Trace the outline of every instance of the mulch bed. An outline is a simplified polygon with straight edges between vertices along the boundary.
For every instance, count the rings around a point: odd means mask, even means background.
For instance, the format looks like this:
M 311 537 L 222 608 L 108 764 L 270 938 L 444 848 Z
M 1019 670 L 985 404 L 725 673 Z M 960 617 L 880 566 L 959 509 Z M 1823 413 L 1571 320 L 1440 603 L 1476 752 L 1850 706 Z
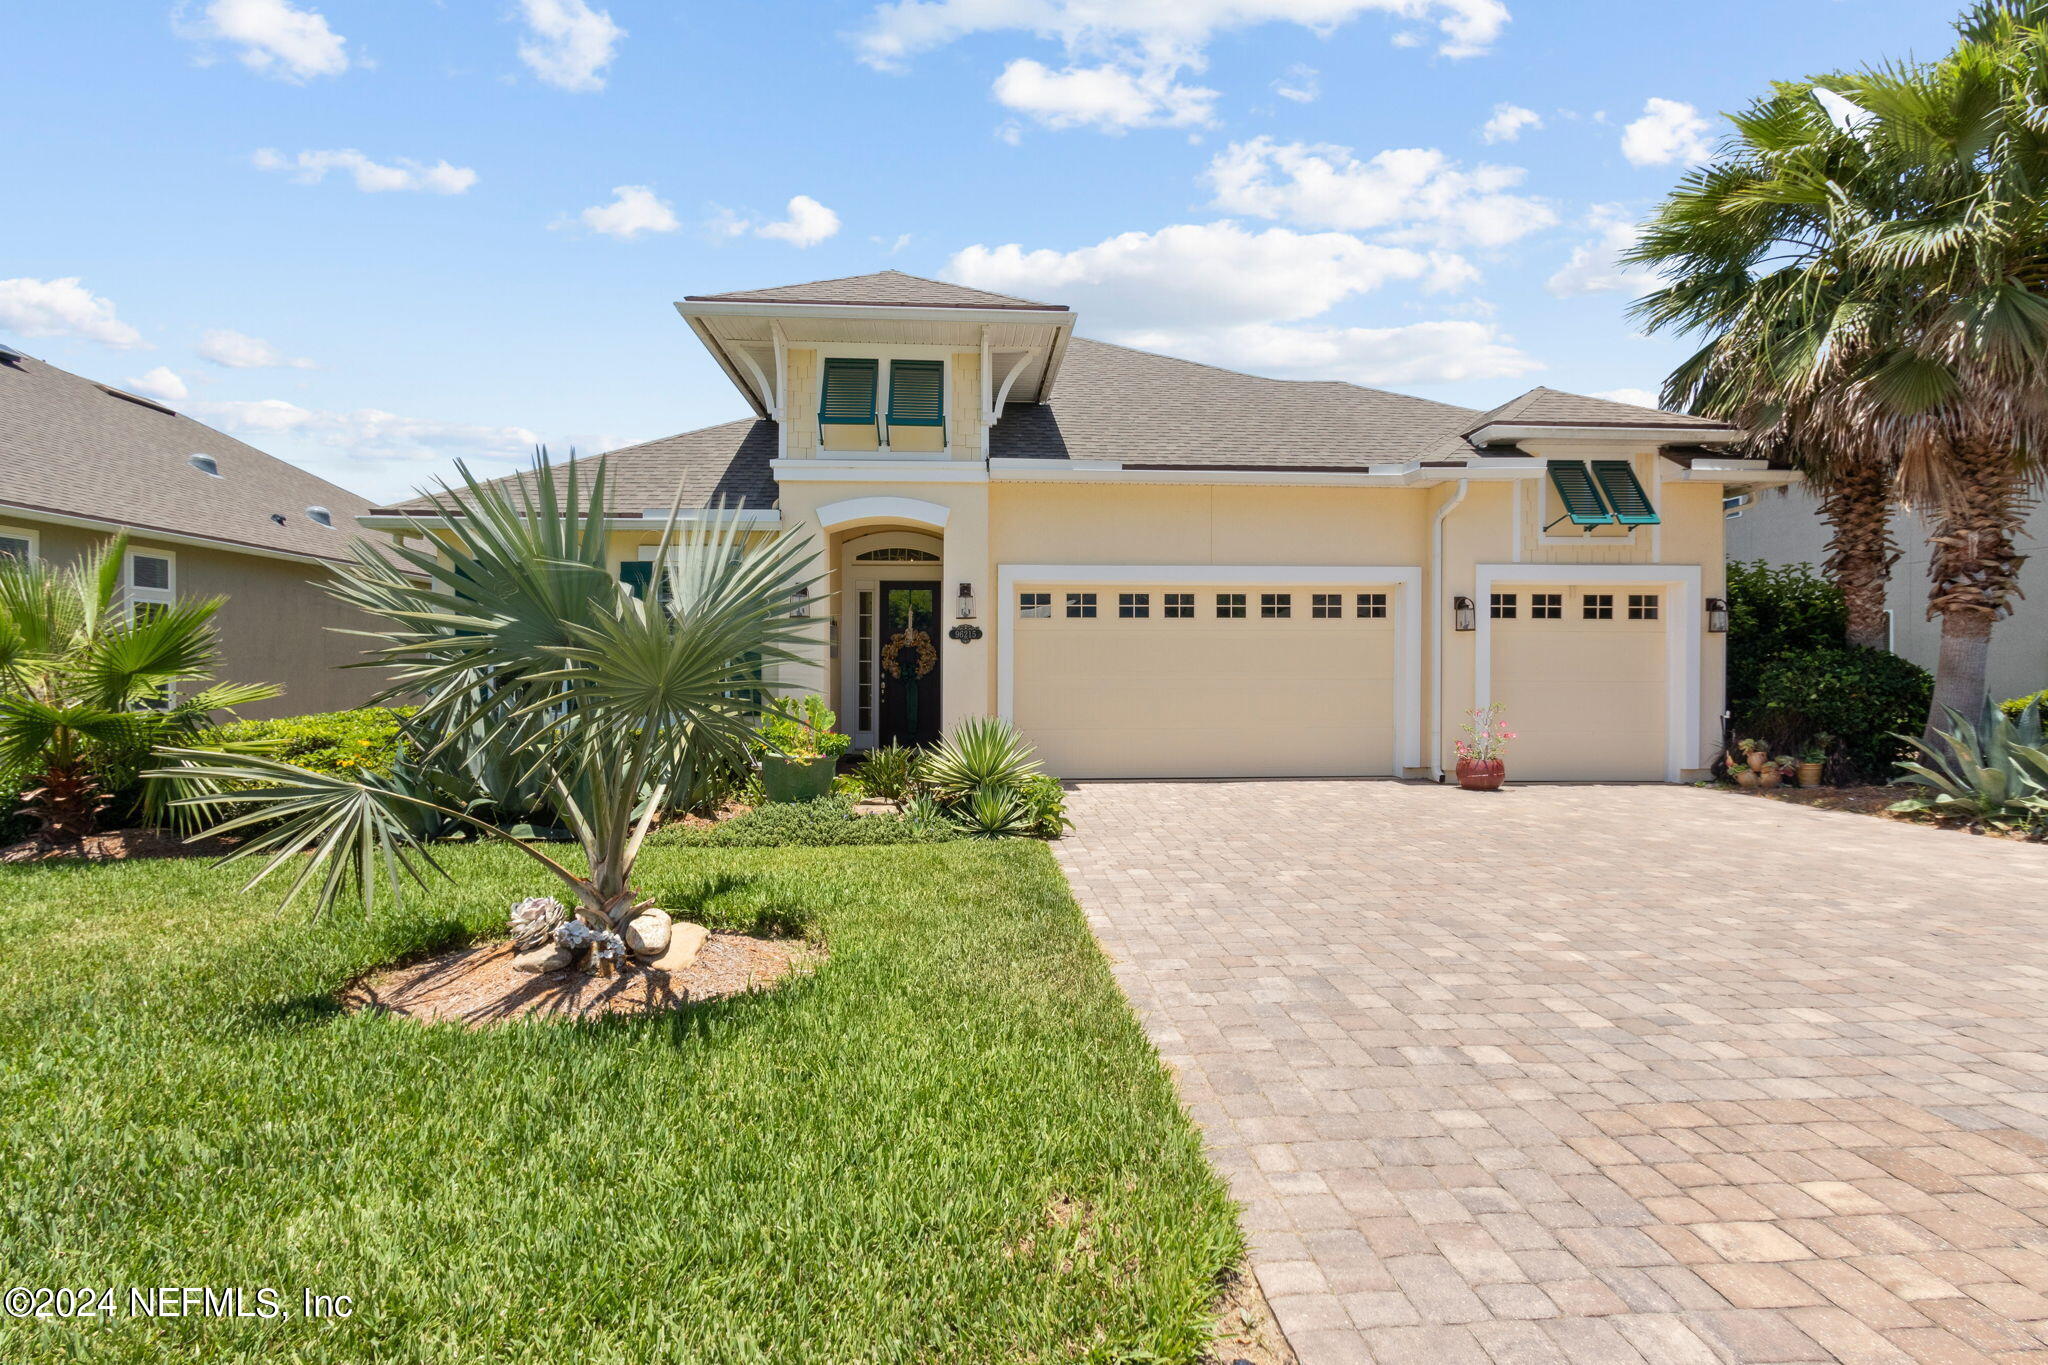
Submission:
M 337 998 L 350 1013 L 372 1010 L 425 1022 L 458 1022 L 475 1029 L 534 1014 L 562 1018 L 648 1014 L 759 989 L 818 962 L 820 951 L 801 940 L 760 938 L 734 934 L 712 934 L 691 966 L 673 974 L 630 963 L 610 978 L 591 975 L 577 967 L 538 975 L 512 971 L 513 947 L 505 939 L 450 950 L 416 962 L 378 970 L 342 989 Z
M 54 848 L 31 839 L 0 850 L 0 863 L 17 863 L 72 859 L 98 862 L 150 858 L 220 857 L 242 842 L 238 837 L 212 838 L 190 843 L 174 833 L 144 829 L 129 829 L 98 833 L 86 837 L 80 845 Z
M 1768 790 L 1730 789 L 1742 793 L 1816 808 L 1897 819 L 1889 810 L 1890 805 L 1909 798 L 1922 789 L 1897 785 L 1804 788 L 1782 786 Z

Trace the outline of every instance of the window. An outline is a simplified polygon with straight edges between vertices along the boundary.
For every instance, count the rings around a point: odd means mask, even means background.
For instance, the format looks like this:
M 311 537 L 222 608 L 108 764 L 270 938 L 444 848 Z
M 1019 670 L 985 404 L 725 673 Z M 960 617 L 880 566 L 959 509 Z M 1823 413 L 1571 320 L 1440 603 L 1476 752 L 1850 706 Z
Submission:
M 1359 593 L 1355 600 L 1355 613 L 1358 618 L 1369 619 L 1384 619 L 1387 615 L 1387 593 Z
M 1291 594 L 1283 593 L 1261 593 L 1261 617 L 1267 619 L 1282 619 L 1291 617 Z
M 1195 613 L 1195 602 L 1193 593 L 1169 593 L 1164 594 L 1163 616 L 1168 619 L 1192 619 Z
M 629 561 L 620 562 L 618 577 L 636 599 L 644 599 L 647 595 L 647 590 L 652 581 L 655 565 L 653 561 Z
M 1512 593 L 1492 593 L 1490 604 L 1490 615 L 1492 619 L 1516 619 L 1518 610 L 1518 602 L 1517 595 Z
M 1051 596 L 1049 592 L 1024 592 L 1019 594 L 1019 616 L 1023 618 L 1051 618 Z
M 0 529 L 0 559 L 7 559 L 22 563 L 30 563 L 36 559 L 38 538 L 34 531 L 24 528 L 5 527 Z
M 938 563 L 941 559 L 940 555 L 925 550 L 906 547 L 891 547 L 867 551 L 856 556 L 856 562 L 872 563 L 886 562 Z
M 169 555 L 139 552 L 131 552 L 128 557 L 128 584 L 131 599 L 167 601 L 173 589 L 173 560 Z
M 1561 620 L 1563 615 L 1563 593 L 1532 593 L 1530 619 L 1547 620 Z
M 1659 618 L 1660 600 L 1657 594 L 1629 594 L 1628 599 L 1628 620 L 1655 620 Z
M 871 733 L 874 729 L 876 622 L 878 592 L 870 588 L 863 588 L 856 593 L 856 702 L 857 730 Z
M 1312 594 L 1312 610 L 1311 614 L 1313 619 L 1339 619 L 1344 615 L 1342 594 L 1324 593 Z
M 872 426 L 876 420 L 876 401 L 878 361 L 872 359 L 826 358 L 820 386 L 819 421 L 821 425 L 851 425 Z
M 1097 593 L 1066 593 L 1066 614 L 1067 618 L 1090 619 L 1097 617 Z
M 888 421 L 891 426 L 939 427 L 944 423 L 943 402 L 944 365 L 940 360 L 895 360 L 890 363 Z
M 1219 593 L 1216 598 L 1216 614 L 1218 618 L 1233 619 L 1243 619 L 1246 615 L 1246 595 L 1242 593 Z
M 1612 620 L 1614 615 L 1614 595 L 1590 593 L 1583 596 L 1582 603 L 1583 620 Z
M 1122 619 L 1140 619 L 1149 617 L 1150 607 L 1150 595 L 1146 593 L 1121 593 L 1119 597 L 1118 616 Z

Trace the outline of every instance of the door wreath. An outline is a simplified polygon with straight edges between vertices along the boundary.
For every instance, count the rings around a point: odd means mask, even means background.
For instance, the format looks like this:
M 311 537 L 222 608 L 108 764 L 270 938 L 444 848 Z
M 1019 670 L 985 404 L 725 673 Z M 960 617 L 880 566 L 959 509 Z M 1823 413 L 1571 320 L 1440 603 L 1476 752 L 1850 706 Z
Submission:
M 907 628 L 890 639 L 881 652 L 881 666 L 892 678 L 903 679 L 905 675 L 903 653 L 912 652 L 915 656 L 909 676 L 913 681 L 927 676 L 937 664 L 937 653 L 927 633 L 914 628 Z

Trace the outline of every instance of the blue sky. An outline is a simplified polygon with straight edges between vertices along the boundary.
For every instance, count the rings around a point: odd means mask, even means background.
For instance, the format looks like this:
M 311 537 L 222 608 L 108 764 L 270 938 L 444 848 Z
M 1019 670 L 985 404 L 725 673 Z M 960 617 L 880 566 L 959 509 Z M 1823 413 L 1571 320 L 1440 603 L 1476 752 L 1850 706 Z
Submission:
M 1 61 L 11 133 L 0 145 L 0 337 L 69 370 L 155 392 L 176 407 L 374 497 L 397 496 L 467 457 L 491 474 L 511 468 L 534 440 L 587 452 L 733 418 L 743 406 L 669 306 L 681 295 L 897 268 L 1075 305 L 1090 334 L 1285 378 L 1347 379 L 1485 408 L 1538 383 L 1580 392 L 1654 391 L 1681 347 L 1633 335 L 1625 310 L 1636 284 L 1611 263 L 1630 226 L 1719 134 L 1718 119 L 1782 77 L 1941 50 L 1949 35 L 1946 6 L 1905 0 L 982 0 L 714 5 L 632 0 L 90 0 L 13 16 Z

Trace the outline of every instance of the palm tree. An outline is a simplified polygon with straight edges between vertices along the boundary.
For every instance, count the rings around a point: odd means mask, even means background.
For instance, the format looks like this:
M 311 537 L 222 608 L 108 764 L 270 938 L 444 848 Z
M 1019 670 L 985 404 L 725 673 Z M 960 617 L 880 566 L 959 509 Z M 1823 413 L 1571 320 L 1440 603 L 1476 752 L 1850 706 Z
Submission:
M 1984 22 L 1944 62 L 1786 84 L 1733 119 L 1736 133 L 1713 164 L 1689 176 L 1651 219 L 1633 257 L 1666 271 L 1669 282 L 1637 305 L 1649 327 L 1706 333 L 1706 345 L 1671 378 L 1670 395 L 1751 425 L 1762 447 L 1789 453 L 1812 472 L 1838 520 L 1834 566 L 1865 632 L 1881 610 L 1869 588 L 1894 557 L 1873 494 L 1882 485 L 1932 515 L 1936 550 L 1929 614 L 1941 617 L 1943 641 L 1929 735 L 1952 708 L 1974 714 L 1982 704 L 1991 623 L 2010 610 L 2020 558 L 2014 548 L 2048 413 L 2048 306 L 2037 286 L 2043 215 L 2026 188 L 2044 167 L 2029 95 L 2041 72 L 2039 35 L 2021 38 L 2006 5 L 1986 6 Z
M 38 819 L 38 839 L 52 846 L 75 844 L 94 831 L 99 814 L 143 765 L 153 745 L 189 740 L 211 726 L 215 712 L 279 696 L 279 688 L 266 684 L 224 684 L 183 692 L 212 673 L 218 658 L 218 637 L 210 621 L 225 599 L 185 600 L 129 611 L 121 596 L 128 537 L 122 532 L 69 566 L 0 560 L 0 771 L 28 774 L 32 786 L 22 794 L 26 810 Z
M 577 917 L 594 935 L 619 934 L 647 905 L 631 882 L 642 840 L 668 795 L 704 765 L 743 756 L 760 709 L 760 668 L 800 659 L 793 648 L 816 624 L 793 616 L 792 604 L 811 587 L 809 545 L 785 539 L 753 547 L 731 517 L 691 533 L 664 569 L 664 590 L 636 599 L 608 570 L 603 466 L 585 486 L 572 462 L 561 479 L 542 451 L 528 480 L 511 487 L 480 484 L 462 467 L 463 493 L 444 487 L 414 527 L 428 548 L 395 547 L 397 566 L 360 544 L 332 591 L 382 622 L 371 664 L 393 669 L 395 682 L 378 700 L 419 697 L 412 729 L 430 738 L 418 764 L 430 777 L 436 761 L 481 730 L 500 736 L 540 779 L 582 848 L 580 870 L 448 801 L 437 787 L 366 774 L 351 779 L 322 775 L 270 758 L 168 748 L 162 776 L 208 785 L 184 804 L 228 815 L 213 832 L 255 831 L 231 859 L 263 859 L 250 887 L 282 868 L 297 868 L 285 901 L 317 883 L 316 910 L 325 911 L 351 885 L 372 909 L 381 883 L 397 898 L 405 880 L 438 869 L 419 834 L 422 813 L 514 845 L 569 890 Z M 665 541 L 675 539 L 676 513 L 671 510 Z

